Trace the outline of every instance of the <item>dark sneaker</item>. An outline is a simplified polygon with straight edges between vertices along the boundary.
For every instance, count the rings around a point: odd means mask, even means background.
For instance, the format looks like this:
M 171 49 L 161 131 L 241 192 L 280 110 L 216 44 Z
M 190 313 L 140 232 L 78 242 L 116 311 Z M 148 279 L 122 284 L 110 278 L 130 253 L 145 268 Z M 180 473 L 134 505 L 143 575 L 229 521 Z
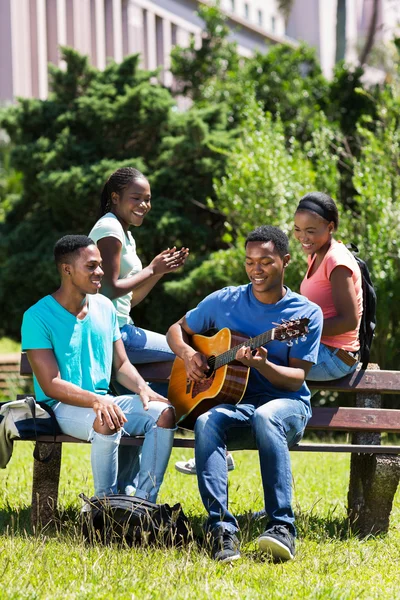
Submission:
M 270 554 L 275 561 L 284 561 L 293 559 L 295 554 L 295 539 L 286 526 L 282 525 L 271 525 L 258 539 L 258 543 L 260 550 Z
M 211 550 L 212 558 L 220 562 L 229 562 L 240 558 L 240 543 L 236 535 L 221 527 L 218 527 L 211 532 L 212 538 L 212 548 Z

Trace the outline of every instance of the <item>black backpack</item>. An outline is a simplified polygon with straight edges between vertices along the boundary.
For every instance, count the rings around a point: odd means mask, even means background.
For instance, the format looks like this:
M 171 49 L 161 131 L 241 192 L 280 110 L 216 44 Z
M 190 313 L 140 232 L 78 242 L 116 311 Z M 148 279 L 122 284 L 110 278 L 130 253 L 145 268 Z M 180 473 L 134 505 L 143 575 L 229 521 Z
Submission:
M 371 278 L 369 270 L 366 263 L 357 256 L 358 248 L 353 243 L 345 245 L 352 253 L 359 266 L 361 272 L 362 278 L 363 304 L 363 312 L 361 320 L 359 332 L 360 350 L 360 361 L 362 365 L 362 369 L 366 369 L 368 365 L 373 338 L 375 334 L 376 322 L 376 316 L 377 296 Z
M 92 543 L 96 541 L 106 544 L 115 543 L 125 543 L 130 546 L 140 546 L 157 543 L 166 546 L 180 546 L 186 543 L 192 535 L 189 522 L 179 503 L 171 507 L 167 504 L 156 504 L 136 497 L 116 494 L 101 498 L 93 497 L 89 499 L 83 494 L 79 495 L 86 503 L 87 512 L 82 512 L 83 518 L 83 533 L 85 538 Z

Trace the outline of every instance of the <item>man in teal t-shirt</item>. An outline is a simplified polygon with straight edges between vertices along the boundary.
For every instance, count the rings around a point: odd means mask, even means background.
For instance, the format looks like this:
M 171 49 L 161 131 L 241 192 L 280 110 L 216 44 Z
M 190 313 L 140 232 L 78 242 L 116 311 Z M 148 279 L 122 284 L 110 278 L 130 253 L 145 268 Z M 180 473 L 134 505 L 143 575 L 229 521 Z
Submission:
M 24 313 L 22 328 L 22 349 L 26 351 L 33 370 L 36 399 L 51 404 L 63 433 L 92 442 L 91 459 L 96 496 L 100 496 L 130 490 L 137 474 L 136 496 L 155 501 L 170 456 L 175 428 L 174 410 L 168 401 L 150 388 L 128 360 L 118 327 L 116 312 L 110 300 L 98 293 L 103 275 L 99 250 L 91 239 L 85 236 L 66 235 L 57 242 L 54 249 L 55 261 L 61 277 L 61 286 L 56 292 L 43 298 Z M 145 436 L 140 467 L 136 447 L 128 448 L 121 454 L 122 460 L 118 466 L 119 443 L 122 434 Z M 132 391 L 132 395 L 113 397 L 108 393 L 112 367 L 117 381 Z

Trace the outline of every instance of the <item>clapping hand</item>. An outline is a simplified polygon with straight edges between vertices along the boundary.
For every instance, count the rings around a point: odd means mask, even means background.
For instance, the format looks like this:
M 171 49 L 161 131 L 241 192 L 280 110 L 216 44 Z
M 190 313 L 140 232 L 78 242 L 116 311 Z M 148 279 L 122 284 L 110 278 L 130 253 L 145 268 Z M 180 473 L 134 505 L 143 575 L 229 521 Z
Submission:
M 175 270 L 179 268 L 184 264 L 189 253 L 189 249 L 184 247 L 179 250 L 174 246 L 173 248 L 169 248 L 165 250 L 155 257 L 150 264 L 152 268 L 155 275 L 163 275 L 167 273 Z

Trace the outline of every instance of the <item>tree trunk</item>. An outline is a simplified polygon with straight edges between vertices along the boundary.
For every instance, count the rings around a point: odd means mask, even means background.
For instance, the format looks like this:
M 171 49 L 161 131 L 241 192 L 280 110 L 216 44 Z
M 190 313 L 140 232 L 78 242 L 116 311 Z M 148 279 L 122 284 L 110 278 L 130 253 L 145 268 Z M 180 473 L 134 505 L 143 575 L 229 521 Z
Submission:
M 369 55 L 373 47 L 375 39 L 375 35 L 377 30 L 378 14 L 378 10 L 379 6 L 378 4 L 378 0 L 374 0 L 373 10 L 366 40 L 364 47 L 360 55 L 360 66 L 363 66 L 367 61 Z
M 346 0 L 337 0 L 337 11 L 336 34 L 336 52 L 335 61 L 338 62 L 345 59 L 346 47 L 346 10 L 347 12 Z

